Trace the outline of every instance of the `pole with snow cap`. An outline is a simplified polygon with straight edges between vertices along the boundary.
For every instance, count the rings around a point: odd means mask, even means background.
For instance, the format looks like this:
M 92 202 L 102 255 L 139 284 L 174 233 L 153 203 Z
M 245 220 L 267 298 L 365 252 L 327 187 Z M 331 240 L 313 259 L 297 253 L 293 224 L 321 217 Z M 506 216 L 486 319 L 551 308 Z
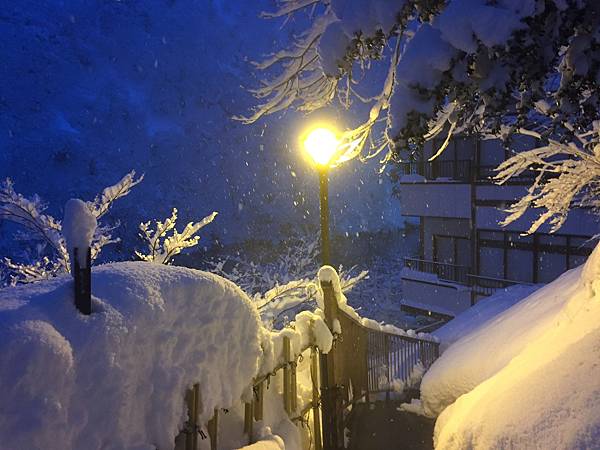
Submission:
M 62 229 L 70 259 L 71 273 L 74 279 L 74 302 L 76 307 L 83 315 L 91 315 L 91 242 L 97 226 L 97 219 L 86 203 L 78 199 L 70 199 L 65 206 L 65 211 Z

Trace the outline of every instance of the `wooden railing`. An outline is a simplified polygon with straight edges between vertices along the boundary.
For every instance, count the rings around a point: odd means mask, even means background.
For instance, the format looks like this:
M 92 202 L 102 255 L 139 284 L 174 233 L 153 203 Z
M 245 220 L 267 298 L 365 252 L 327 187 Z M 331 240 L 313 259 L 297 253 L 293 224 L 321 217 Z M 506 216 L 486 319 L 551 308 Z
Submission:
M 331 283 L 321 282 L 324 299 L 326 322 L 331 326 L 337 322 L 342 332 L 336 337 L 333 350 L 325 356 L 322 366 L 325 370 L 322 374 L 323 447 L 327 449 L 343 449 L 344 419 L 348 407 L 358 401 L 372 401 L 374 394 L 393 391 L 400 381 L 405 385 L 409 382 L 414 370 L 420 364 L 424 370 L 428 369 L 439 355 L 439 344 L 433 341 L 386 332 L 368 327 L 339 307 Z
M 334 334 L 334 346 L 328 354 L 324 354 L 314 345 L 298 350 L 292 348 L 289 337 L 283 337 L 283 353 L 280 364 L 268 373 L 257 376 L 253 382 L 253 399 L 244 404 L 244 431 L 250 443 L 254 442 L 254 422 L 263 420 L 265 390 L 269 388 L 270 378 L 281 374 L 283 378 L 282 402 L 290 420 L 307 424 L 312 420 L 311 438 L 314 450 L 335 450 L 343 448 L 344 432 L 344 416 L 349 406 L 358 401 L 371 401 L 373 394 L 392 391 L 398 382 L 407 383 L 416 367 L 428 368 L 439 355 L 439 344 L 434 341 L 380 331 L 363 325 L 358 317 L 353 317 L 339 307 L 332 283 L 321 282 L 324 302 L 325 321 L 330 330 L 341 330 L 340 334 Z M 210 439 L 212 450 L 218 449 L 219 410 L 215 410 L 213 417 L 207 424 L 207 434 L 203 432 L 198 418 L 201 404 L 199 385 L 197 384 L 187 392 L 188 420 L 182 433 L 185 437 L 184 445 L 176 445 L 176 449 L 198 450 L 198 437 Z M 300 358 L 309 357 L 312 386 L 311 400 L 304 405 L 298 405 L 297 382 L 297 364 Z

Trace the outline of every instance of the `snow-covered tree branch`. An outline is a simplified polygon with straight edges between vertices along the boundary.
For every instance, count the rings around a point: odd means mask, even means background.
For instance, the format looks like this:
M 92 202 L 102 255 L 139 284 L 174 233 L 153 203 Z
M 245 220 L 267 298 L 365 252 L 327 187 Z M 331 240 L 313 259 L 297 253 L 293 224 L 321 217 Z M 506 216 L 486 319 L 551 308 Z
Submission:
M 68 256 L 63 238 L 61 234 L 61 223 L 51 216 L 43 213 L 47 209 L 47 205 L 36 195 L 29 199 L 15 191 L 12 180 L 6 179 L 0 187 L 0 220 L 7 220 L 21 225 L 27 230 L 29 239 L 37 239 L 45 241 L 53 250 L 59 260 L 68 261 Z
M 198 222 L 189 222 L 181 233 L 176 230 L 177 209 L 173 208 L 171 216 L 163 221 L 155 221 L 154 229 L 151 228 L 151 221 L 141 223 L 139 227 L 140 231 L 140 236 L 147 244 L 147 253 L 136 251 L 136 255 L 142 260 L 162 264 L 168 264 L 173 257 L 178 254 L 184 249 L 192 247 L 198 244 L 200 238 L 197 234 L 202 228 L 212 222 L 218 213 L 214 212 Z
M 279 323 L 288 312 L 291 316 L 300 308 L 316 300 L 318 293 L 316 276 L 319 265 L 319 239 L 304 236 L 290 239 L 283 243 L 282 249 L 272 261 L 258 263 L 239 257 L 235 257 L 213 261 L 209 261 L 211 271 L 228 279 L 243 289 L 254 301 L 266 325 L 273 326 Z M 368 271 L 356 272 L 355 268 L 346 269 L 340 267 L 340 281 L 343 292 L 348 292 L 360 282 L 368 277 Z
M 594 133 L 577 134 L 577 140 L 565 143 L 550 139 L 546 145 L 516 154 L 501 164 L 495 177 L 497 183 L 502 184 L 528 170 L 536 172 L 534 182 L 528 189 L 528 193 L 507 209 L 509 214 L 503 222 L 503 226 L 509 224 L 522 217 L 528 209 L 542 210 L 529 228 L 528 233 L 534 233 L 543 223 L 550 223 L 552 232 L 557 231 L 564 223 L 571 207 L 591 207 L 598 213 L 600 206 L 600 122 L 596 122 Z
M 142 175 L 136 179 L 135 176 L 135 170 L 128 173 L 118 182 L 114 185 L 105 188 L 92 202 L 88 202 L 88 206 L 97 219 L 101 218 L 110 208 L 116 200 L 129 194 L 132 188 L 143 181 L 144 175 Z
M 346 133 L 344 159 L 373 156 L 387 149 L 385 160 L 402 158 L 411 144 L 419 145 L 442 132 L 458 133 L 486 131 L 498 134 L 502 125 L 520 127 L 533 120 L 541 103 L 553 111 L 555 120 L 540 123 L 554 138 L 572 137 L 572 131 L 563 125 L 568 121 L 578 130 L 587 130 L 600 114 L 599 84 L 600 80 L 600 4 L 592 0 L 569 2 L 562 0 L 525 0 L 521 2 L 476 0 L 327 1 L 283 0 L 276 11 L 264 16 L 274 18 L 308 14 L 309 27 L 291 46 L 272 55 L 257 68 L 276 74 L 254 92 L 261 102 L 246 120 L 252 122 L 267 114 L 289 107 L 312 111 L 332 102 L 337 96 L 347 108 L 355 101 L 371 104 L 370 113 L 361 126 Z M 388 63 L 388 75 L 375 96 L 365 90 L 373 85 L 371 72 L 377 59 Z

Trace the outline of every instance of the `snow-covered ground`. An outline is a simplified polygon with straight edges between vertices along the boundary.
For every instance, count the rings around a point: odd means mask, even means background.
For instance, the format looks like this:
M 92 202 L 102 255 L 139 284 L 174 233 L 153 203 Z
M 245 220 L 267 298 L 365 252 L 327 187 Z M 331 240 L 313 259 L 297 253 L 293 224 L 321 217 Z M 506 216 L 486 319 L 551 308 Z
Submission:
M 185 420 L 184 392 L 194 382 L 200 382 L 202 404 L 201 419 L 206 423 L 215 408 L 224 408 L 240 399 L 257 371 L 262 354 L 261 325 L 255 309 L 245 294 L 230 282 L 210 274 L 188 269 L 137 262 L 112 264 L 94 268 L 92 280 L 94 314 L 82 317 L 74 308 L 72 299 L 73 281 L 67 276 L 36 284 L 0 290 L 0 383 L 2 394 L 0 405 L 0 448 L 5 449 L 55 449 L 134 448 L 138 449 L 173 448 L 174 438 Z
M 422 406 L 425 414 L 438 418 L 435 431 L 436 448 L 444 449 L 557 448 L 597 448 L 600 443 L 600 311 L 600 248 L 596 248 L 585 265 L 571 271 L 519 301 L 527 292 L 527 288 L 516 288 L 500 295 L 496 305 L 491 297 L 438 331 L 438 337 L 450 344 L 444 353 L 425 375 L 421 384 Z
M 283 380 L 282 371 L 272 372 L 283 363 L 283 338 L 289 338 L 291 354 L 297 361 L 298 411 L 303 411 L 312 402 L 313 384 L 309 353 L 312 345 L 327 353 L 333 346 L 333 334 L 325 324 L 322 310 L 300 312 L 288 327 L 281 330 L 270 330 L 262 326 L 255 303 L 234 284 L 216 275 L 192 269 L 141 262 L 121 262 L 92 268 L 93 313 L 89 316 L 79 314 L 73 304 L 73 280 L 67 275 L 32 284 L 0 289 L 0 387 L 2 394 L 0 405 L 0 449 L 129 449 L 144 450 L 171 448 L 186 419 L 185 392 L 195 383 L 199 383 L 201 400 L 200 423 L 206 424 L 216 410 L 228 410 L 220 415 L 220 448 L 235 448 L 246 445 L 248 438 L 244 433 L 244 401 L 250 401 L 254 379 L 269 375 L 264 400 L 264 420 L 255 423 L 254 435 L 264 440 L 257 448 L 305 449 L 310 445 L 311 433 L 307 428 L 295 425 L 284 410 L 282 399 Z M 359 316 L 342 293 L 338 276 L 332 267 L 326 266 L 319 271 L 318 279 L 332 282 L 340 308 L 365 327 L 402 335 L 417 336 L 415 332 L 409 332 Z M 209 448 L 206 440 L 201 443 L 201 449 Z M 322 308 L 322 299 L 319 293 L 316 300 Z M 418 333 L 424 340 L 434 337 Z M 304 418 L 312 423 L 310 414 Z

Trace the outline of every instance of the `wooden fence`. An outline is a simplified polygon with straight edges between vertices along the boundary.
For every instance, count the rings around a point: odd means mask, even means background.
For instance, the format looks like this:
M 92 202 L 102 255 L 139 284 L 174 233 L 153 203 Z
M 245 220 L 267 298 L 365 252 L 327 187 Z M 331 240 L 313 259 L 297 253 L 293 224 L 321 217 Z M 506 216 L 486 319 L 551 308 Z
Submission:
M 292 421 L 307 423 L 306 418 L 312 414 L 311 442 L 315 450 L 336 450 L 344 448 L 344 417 L 349 406 L 359 401 L 372 401 L 374 393 L 388 393 L 398 386 L 409 382 L 416 367 L 426 371 L 439 355 L 439 344 L 433 341 L 385 332 L 366 327 L 339 308 L 332 283 L 321 282 L 325 306 L 325 320 L 330 330 L 341 329 L 341 333 L 334 336 L 334 346 L 328 354 L 323 354 L 315 345 L 293 352 L 289 338 L 284 338 L 282 363 L 269 373 L 256 377 L 253 383 L 253 400 L 244 405 L 244 430 L 250 444 L 254 441 L 253 431 L 255 422 L 263 419 L 265 391 L 268 387 L 270 378 L 282 372 L 283 382 L 282 400 L 285 410 Z M 195 385 L 187 394 L 188 422 L 184 431 L 185 437 L 185 450 L 198 450 L 198 437 L 210 439 L 212 450 L 218 449 L 219 410 L 215 410 L 214 416 L 207 425 L 208 437 L 202 430 L 202 424 L 197 423 L 200 407 L 199 386 Z M 310 368 L 312 384 L 312 399 L 300 410 L 298 405 L 297 384 L 297 362 L 310 351 Z

